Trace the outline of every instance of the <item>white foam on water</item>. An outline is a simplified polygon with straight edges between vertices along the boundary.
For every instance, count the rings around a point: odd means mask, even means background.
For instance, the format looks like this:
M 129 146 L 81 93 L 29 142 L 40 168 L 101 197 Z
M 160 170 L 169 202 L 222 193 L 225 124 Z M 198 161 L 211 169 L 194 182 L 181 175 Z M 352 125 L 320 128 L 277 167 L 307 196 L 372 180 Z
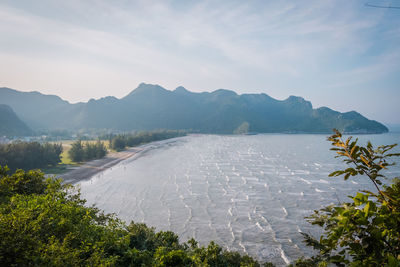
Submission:
M 224 197 L 226 194 L 227 196 L 227 192 L 225 188 L 222 188 L 223 192 Z
M 287 256 L 286 255 L 285 253 L 281 248 L 280 253 L 281 251 L 281 257 L 288 266 L 291 262 Z
M 308 181 L 303 178 L 301 178 L 299 179 L 309 185 L 313 184 L 311 183 L 313 182 Z
M 282 207 L 282 209 L 286 217 L 288 214 L 288 213 L 285 207 Z
M 231 234 L 232 238 L 232 242 L 234 242 L 236 238 L 234 234 L 233 229 L 230 221 L 228 224 L 228 228 Z
M 259 222 L 255 222 L 257 223 L 255 224 L 261 231 L 265 232 L 266 230 L 262 227 L 261 226 Z
M 233 216 L 232 209 L 232 208 L 231 206 L 228 210 L 228 214 L 231 216 Z
M 279 267 L 303 255 L 308 255 L 308 250 L 302 242 L 302 230 L 317 237 L 319 228 L 315 228 L 305 222 L 304 217 L 312 214 L 314 210 L 346 198 L 352 191 L 362 189 L 374 191 L 373 186 L 369 187 L 368 181 L 358 180 L 347 182 L 342 179 L 328 179 L 328 173 L 341 168 L 337 160 L 333 158 L 323 135 L 264 135 L 236 137 L 209 135 L 181 137 L 179 141 L 167 146 L 158 145 L 137 157 L 122 162 L 87 181 L 81 183 L 82 197 L 86 199 L 88 205 L 95 204 L 106 212 L 116 212 L 121 219 L 128 221 L 143 222 L 160 230 L 171 230 L 177 233 L 183 242 L 187 238 L 195 237 L 204 246 L 213 239 L 232 251 L 245 251 L 261 261 L 272 261 Z M 375 135 L 362 137 L 373 141 Z M 390 135 L 383 135 L 378 138 L 390 137 Z M 305 146 L 309 146 L 308 151 L 304 152 Z M 390 141 L 384 143 L 395 143 Z
M 238 243 L 241 248 L 242 248 L 244 253 L 247 253 L 246 247 L 243 245 L 241 241 L 238 242 Z

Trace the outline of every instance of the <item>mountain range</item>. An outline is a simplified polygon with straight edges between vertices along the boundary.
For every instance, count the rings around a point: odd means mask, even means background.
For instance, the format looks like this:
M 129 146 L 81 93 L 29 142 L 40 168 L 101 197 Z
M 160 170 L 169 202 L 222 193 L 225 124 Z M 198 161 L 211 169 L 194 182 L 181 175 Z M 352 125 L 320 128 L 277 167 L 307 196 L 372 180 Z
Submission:
M 301 97 L 291 96 L 284 100 L 277 100 L 265 94 L 237 94 L 233 91 L 222 89 L 211 92 L 196 93 L 188 91 L 183 87 L 179 87 L 172 91 L 167 90 L 161 86 L 143 83 L 125 97 L 119 99 L 111 96 L 96 100 L 92 99 L 87 102 L 72 104 L 54 95 L 45 95 L 38 92 L 22 92 L 8 88 L 0 88 L 0 104 L 5 104 L 11 107 L 19 117 L 33 129 L 112 129 L 121 131 L 163 129 L 179 129 L 202 133 L 209 133 L 226 134 L 251 132 L 266 133 L 330 133 L 333 128 L 350 133 L 383 133 L 389 131 L 384 125 L 376 121 L 368 119 L 354 111 L 341 113 L 326 107 L 314 109 L 311 103 Z
M 15 113 L 9 105 L 0 104 L 0 136 L 28 136 L 33 134 L 33 131 L 22 121 L 20 119 Z

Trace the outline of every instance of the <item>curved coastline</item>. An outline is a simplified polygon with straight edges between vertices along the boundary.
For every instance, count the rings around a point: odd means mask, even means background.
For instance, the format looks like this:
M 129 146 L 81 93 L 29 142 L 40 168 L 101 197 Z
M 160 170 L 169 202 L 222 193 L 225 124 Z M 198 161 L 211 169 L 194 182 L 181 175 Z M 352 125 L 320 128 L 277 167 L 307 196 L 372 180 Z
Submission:
M 63 174 L 58 176 L 64 180 L 64 183 L 74 184 L 84 180 L 88 179 L 97 174 L 119 163 L 124 160 L 129 158 L 143 151 L 143 147 L 134 147 L 123 151 L 110 153 L 103 158 L 90 161 L 78 167 L 74 168 Z
M 151 149 L 156 148 L 169 143 L 176 142 L 180 137 L 173 138 L 159 141 L 152 142 L 135 147 L 131 147 L 119 152 L 115 152 L 109 153 L 103 158 L 90 161 L 78 167 L 72 169 L 63 174 L 58 177 L 63 179 L 65 183 L 75 184 L 80 182 L 91 178 L 97 174 L 106 170 L 114 166 L 123 161 L 133 157 L 138 156 L 143 153 Z

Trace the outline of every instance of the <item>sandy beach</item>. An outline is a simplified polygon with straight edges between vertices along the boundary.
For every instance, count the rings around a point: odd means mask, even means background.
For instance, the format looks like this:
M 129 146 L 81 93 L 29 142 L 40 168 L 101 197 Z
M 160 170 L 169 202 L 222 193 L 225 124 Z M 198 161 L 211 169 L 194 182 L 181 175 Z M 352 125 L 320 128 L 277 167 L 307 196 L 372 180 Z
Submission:
M 109 153 L 103 158 L 95 160 L 90 161 L 80 166 L 75 167 L 63 174 L 60 174 L 58 177 L 63 179 L 65 183 L 75 184 L 79 182 L 90 178 L 98 173 L 103 171 L 115 165 L 124 160 L 139 154 L 140 153 L 144 153 L 150 149 L 159 148 L 169 144 L 174 143 L 183 137 L 177 137 L 164 140 L 151 142 L 146 144 L 141 145 L 137 147 L 132 147 L 120 152 L 115 152 Z
M 143 147 L 135 147 L 119 152 L 109 153 L 103 158 L 87 162 L 81 166 L 72 169 L 63 174 L 58 176 L 63 179 L 65 183 L 73 184 L 83 180 L 88 179 L 96 174 L 109 168 L 115 165 L 124 160 L 133 156 L 142 151 L 143 151 Z

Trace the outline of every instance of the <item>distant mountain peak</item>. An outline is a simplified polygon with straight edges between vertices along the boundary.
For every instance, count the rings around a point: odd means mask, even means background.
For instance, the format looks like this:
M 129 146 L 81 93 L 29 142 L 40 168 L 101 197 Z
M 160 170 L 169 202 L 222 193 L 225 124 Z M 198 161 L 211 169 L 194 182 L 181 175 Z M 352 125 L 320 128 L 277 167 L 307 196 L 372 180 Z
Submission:
M 237 96 L 237 93 L 231 90 L 225 89 L 219 89 L 212 92 L 212 94 L 227 96 Z
M 303 97 L 291 95 L 292 96 L 290 96 L 286 99 L 284 100 L 287 101 L 293 101 L 291 102 L 295 101 L 298 102 L 302 102 L 306 101 Z
M 166 92 L 164 91 L 169 91 L 157 84 L 148 84 L 143 82 L 141 83 L 140 83 L 138 87 L 132 91 L 126 96 L 125 95 L 124 99 L 130 98 L 134 95 L 140 93 L 156 93 L 161 91 Z
M 0 104 L 0 136 L 17 136 L 32 135 L 33 131 L 18 117 L 10 106 L 4 104 Z
M 110 102 L 114 102 L 118 100 L 116 97 L 112 96 L 105 96 L 107 97 L 103 97 L 99 99 L 99 101 Z
M 138 87 L 135 90 L 153 89 L 155 88 L 159 89 L 166 90 L 166 89 L 157 84 L 150 84 L 142 82 L 143 83 L 140 83 Z
M 190 91 L 189 91 L 185 88 L 182 86 L 177 87 L 174 91 L 174 92 L 182 94 L 183 93 L 190 93 Z
M 312 109 L 312 105 L 310 101 L 305 100 L 304 98 L 299 96 L 294 96 L 292 95 L 283 101 L 285 102 L 296 105 L 297 106 L 299 104 L 306 107 L 310 109 Z
M 61 101 L 65 103 L 66 104 L 70 104 L 68 101 L 64 100 L 60 97 L 56 95 L 50 94 L 44 94 L 40 92 L 36 91 L 32 91 L 26 92 L 19 91 L 11 88 L 5 87 L 0 87 L 0 94 L 15 95 L 15 96 L 18 95 L 34 96 L 38 98 L 45 98 L 51 101 Z

